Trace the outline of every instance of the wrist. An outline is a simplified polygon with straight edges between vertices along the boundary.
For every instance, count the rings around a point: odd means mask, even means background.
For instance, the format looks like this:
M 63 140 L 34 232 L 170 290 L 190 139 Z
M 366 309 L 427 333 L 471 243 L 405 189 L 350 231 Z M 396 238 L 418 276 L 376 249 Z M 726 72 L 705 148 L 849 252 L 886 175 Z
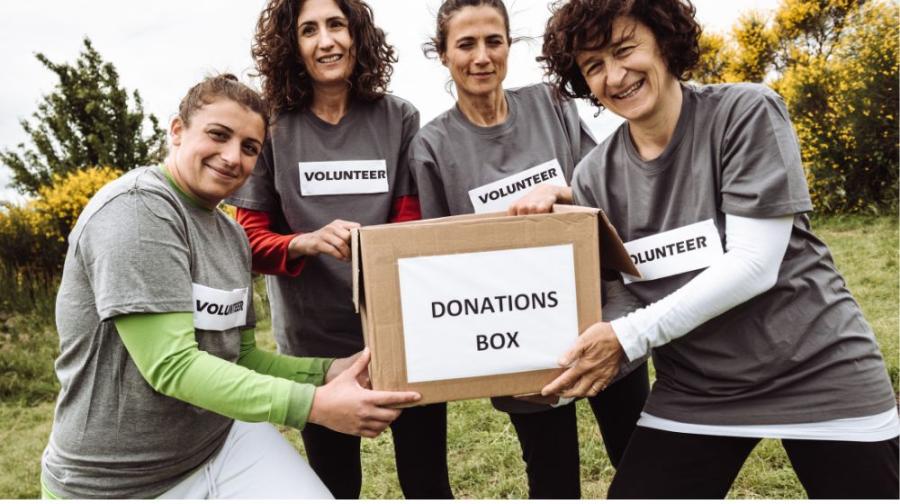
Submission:
M 626 317 L 621 317 L 609 322 L 612 331 L 626 359 L 630 362 L 642 358 L 647 351 L 641 345 L 637 333 L 629 322 Z
M 306 251 L 304 245 L 305 235 L 301 233 L 297 233 L 291 240 L 288 245 L 288 259 L 293 260 L 305 255 L 309 255 Z

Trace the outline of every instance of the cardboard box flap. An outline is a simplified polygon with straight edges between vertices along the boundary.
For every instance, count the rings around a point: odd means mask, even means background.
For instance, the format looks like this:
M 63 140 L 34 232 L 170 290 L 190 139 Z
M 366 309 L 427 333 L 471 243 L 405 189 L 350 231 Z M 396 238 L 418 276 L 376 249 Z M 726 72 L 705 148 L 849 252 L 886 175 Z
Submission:
M 351 248 L 352 264 L 351 269 L 352 273 L 352 292 L 353 304 L 356 313 L 360 313 L 360 299 L 362 291 L 361 283 L 362 283 L 360 258 L 359 249 L 359 229 L 351 229 Z
M 599 209 L 599 214 L 600 218 L 599 223 L 601 248 L 601 263 L 604 268 L 611 269 L 640 278 L 642 276 L 633 262 L 617 232 L 603 211 Z

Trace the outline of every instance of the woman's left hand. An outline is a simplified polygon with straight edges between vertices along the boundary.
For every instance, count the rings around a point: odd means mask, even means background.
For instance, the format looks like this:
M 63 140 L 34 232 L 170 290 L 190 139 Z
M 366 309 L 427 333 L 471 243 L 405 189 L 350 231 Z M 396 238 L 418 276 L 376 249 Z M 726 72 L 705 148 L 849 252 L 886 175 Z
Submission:
M 507 214 L 512 216 L 519 215 L 541 214 L 550 213 L 554 204 L 559 203 L 568 204 L 572 202 L 572 192 L 571 188 L 558 186 L 550 184 L 539 184 L 524 196 L 513 203 L 508 209 Z
M 329 383 L 352 365 L 356 360 L 362 356 L 363 350 L 348 357 L 335 359 L 327 371 L 324 383 Z M 357 376 L 357 382 L 364 388 L 371 388 L 371 384 L 367 368 Z
M 623 356 L 623 350 L 609 322 L 598 322 L 586 330 L 579 338 L 577 343 L 560 361 L 560 365 L 570 368 L 541 390 L 542 395 L 558 394 L 563 397 L 583 397 L 594 396 L 606 388 L 608 384 L 618 373 L 620 362 Z

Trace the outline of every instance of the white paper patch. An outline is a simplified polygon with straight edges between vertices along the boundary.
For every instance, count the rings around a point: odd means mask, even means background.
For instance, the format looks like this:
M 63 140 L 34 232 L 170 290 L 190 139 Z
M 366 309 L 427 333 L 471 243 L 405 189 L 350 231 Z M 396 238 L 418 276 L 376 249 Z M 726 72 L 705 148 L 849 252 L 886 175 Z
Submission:
M 302 196 L 386 193 L 389 189 L 386 164 L 385 160 L 355 160 L 351 161 L 315 162 L 299 162 L 300 187 Z
M 705 221 L 660 233 L 625 243 L 625 247 L 643 278 L 639 278 L 623 273 L 624 284 L 654 280 L 705 268 L 711 265 L 713 261 L 724 254 L 723 248 L 714 220 L 710 219 Z
M 237 289 L 230 291 L 216 289 L 195 283 L 193 283 L 194 319 L 194 325 L 195 329 L 221 331 L 246 325 L 248 309 L 248 288 Z
M 543 183 L 564 187 L 568 186 L 558 160 L 554 159 L 547 162 L 494 182 L 469 191 L 469 196 L 476 214 L 506 211 L 510 205 L 528 193 L 536 186 Z
M 573 246 L 568 245 L 398 259 L 406 361 L 407 379 L 411 383 L 558 368 L 557 359 L 573 345 L 578 335 L 578 327 Z

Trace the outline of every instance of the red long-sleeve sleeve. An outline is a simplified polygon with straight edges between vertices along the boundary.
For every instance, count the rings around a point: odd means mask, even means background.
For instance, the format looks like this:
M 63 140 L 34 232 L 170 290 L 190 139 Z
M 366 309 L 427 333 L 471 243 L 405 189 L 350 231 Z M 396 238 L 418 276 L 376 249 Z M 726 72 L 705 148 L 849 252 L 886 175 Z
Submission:
M 271 230 L 272 217 L 268 212 L 238 208 L 236 214 L 237 221 L 244 229 L 249 241 L 252 253 L 252 268 L 254 272 L 272 275 L 281 275 L 294 277 L 299 276 L 305 264 L 304 258 L 289 259 L 288 247 L 291 241 L 298 234 L 282 235 Z M 422 219 L 418 197 L 414 196 L 401 196 L 393 201 L 389 222 L 395 223 Z
M 418 197 L 414 195 L 396 197 L 393 202 L 391 215 L 389 219 L 389 223 L 396 223 L 417 220 L 421 220 L 421 214 L 420 203 Z
M 291 241 L 296 235 L 282 235 L 271 230 L 272 217 L 268 212 L 237 208 L 236 220 L 244 229 L 249 241 L 252 253 L 252 268 L 254 272 L 272 275 L 282 275 L 295 277 L 300 274 L 305 264 L 305 258 L 289 259 L 288 248 Z

